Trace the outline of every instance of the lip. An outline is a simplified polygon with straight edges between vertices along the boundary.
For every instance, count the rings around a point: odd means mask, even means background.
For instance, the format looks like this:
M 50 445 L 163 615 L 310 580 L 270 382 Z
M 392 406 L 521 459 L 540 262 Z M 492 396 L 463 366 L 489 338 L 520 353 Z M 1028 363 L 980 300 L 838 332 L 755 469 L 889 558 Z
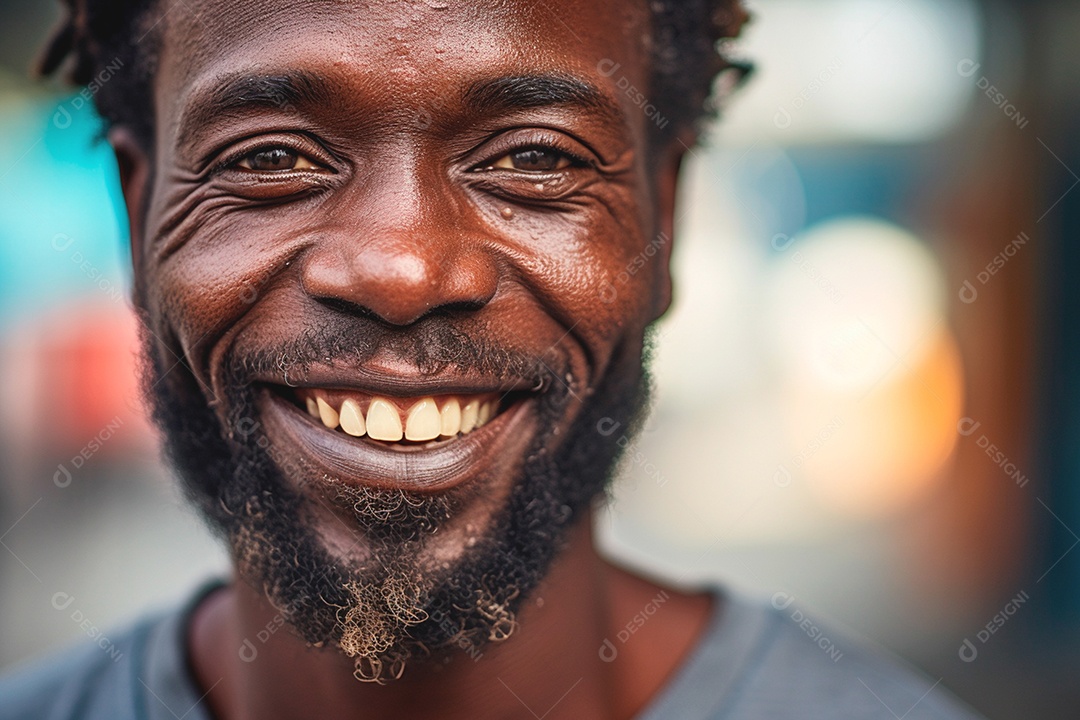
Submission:
M 281 375 L 271 376 L 258 376 L 252 379 L 258 383 L 284 385 L 291 387 L 335 388 L 346 390 L 356 390 L 376 395 L 405 396 L 415 397 L 436 394 L 479 394 L 491 392 L 536 391 L 545 388 L 548 380 L 543 376 L 542 387 L 537 387 L 535 383 L 519 377 L 495 382 L 489 377 L 465 375 L 448 372 L 417 377 L 413 374 L 399 374 L 388 368 L 384 370 L 371 366 L 359 368 L 319 364 L 312 364 L 305 367 L 302 378 L 290 379 Z
M 421 492 L 441 492 L 469 482 L 508 459 L 519 457 L 532 435 L 529 427 L 538 395 L 533 394 L 523 397 L 478 429 L 449 441 L 438 442 L 428 446 L 382 447 L 375 442 L 329 430 L 283 396 L 264 385 L 260 390 L 258 400 L 270 442 L 288 442 L 309 463 L 347 484 Z M 319 381 L 314 375 L 305 375 L 305 385 Z M 424 391 L 414 383 L 410 385 L 411 392 Z M 365 392 L 375 386 L 364 382 Z M 448 385 L 438 384 L 439 389 L 446 389 Z

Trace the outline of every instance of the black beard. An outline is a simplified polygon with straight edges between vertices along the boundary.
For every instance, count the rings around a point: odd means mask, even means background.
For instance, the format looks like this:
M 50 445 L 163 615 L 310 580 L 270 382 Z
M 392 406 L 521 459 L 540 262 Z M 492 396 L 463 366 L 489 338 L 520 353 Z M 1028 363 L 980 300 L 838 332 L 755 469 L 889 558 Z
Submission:
M 285 347 L 244 352 L 234 345 L 223 361 L 222 393 L 229 422 L 223 427 L 186 363 L 165 364 L 150 333 L 142 333 L 147 367 L 143 380 L 154 420 L 163 433 L 165 451 L 186 493 L 212 528 L 228 542 L 240 577 L 263 594 L 305 641 L 316 646 L 335 646 L 354 660 L 357 679 L 381 682 L 400 676 L 408 659 L 447 655 L 456 648 L 476 658 L 487 643 L 503 641 L 513 633 L 521 604 L 544 578 L 571 529 L 609 485 L 619 456 L 644 419 L 650 386 L 646 359 L 636 352 L 621 353 L 591 393 L 587 393 L 578 416 L 555 453 L 543 448 L 549 429 L 562 418 L 575 393 L 566 362 L 481 346 L 435 317 L 406 331 L 388 330 L 367 319 L 341 316 L 340 320 Z M 547 388 L 536 397 L 539 431 L 503 504 L 451 568 L 429 568 L 418 560 L 430 536 L 484 489 L 481 482 L 435 494 L 389 491 L 337 483 L 338 495 L 325 498 L 330 505 L 349 510 L 363 536 L 365 548 L 356 558 L 331 554 L 313 528 L 313 498 L 298 492 L 282 473 L 307 470 L 275 450 L 259 427 L 254 375 L 269 368 L 300 379 L 308 362 L 329 357 L 358 364 L 387 347 L 412 360 L 421 373 L 434 373 L 449 365 L 493 376 L 533 377 Z

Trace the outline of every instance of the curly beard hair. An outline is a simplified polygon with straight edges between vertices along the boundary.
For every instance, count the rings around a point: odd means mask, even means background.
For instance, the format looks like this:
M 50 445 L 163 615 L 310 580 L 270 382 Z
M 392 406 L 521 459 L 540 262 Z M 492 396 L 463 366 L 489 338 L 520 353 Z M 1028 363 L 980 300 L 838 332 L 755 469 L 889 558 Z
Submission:
M 240 578 L 265 595 L 287 624 L 312 647 L 335 647 L 353 660 L 356 679 L 383 683 L 401 676 L 408 661 L 447 656 L 462 650 L 477 660 L 487 643 L 502 642 L 514 634 L 521 605 L 545 576 L 570 531 L 608 486 L 619 456 L 645 415 L 650 387 L 646 358 L 634 352 L 609 368 L 596 387 L 579 395 L 566 362 L 483 346 L 444 324 L 420 323 L 407 334 L 383 328 L 363 318 L 343 318 L 284 347 L 227 351 L 221 388 L 228 422 L 220 422 L 186 363 L 167 366 L 149 332 L 144 332 L 144 390 L 164 439 L 164 449 L 186 493 L 212 529 L 227 541 Z M 321 473 L 324 483 L 306 493 L 286 479 L 318 472 L 271 444 L 258 422 L 256 373 L 273 370 L 293 379 L 302 377 L 307 363 L 329 357 L 358 364 L 386 347 L 411 360 L 423 375 L 451 366 L 497 377 L 530 377 L 545 389 L 536 395 L 538 431 L 511 488 L 492 498 L 486 477 L 440 493 L 426 494 L 358 486 Z M 496 502 L 482 527 L 471 527 L 460 555 L 452 562 L 433 563 L 423 555 L 433 535 L 472 504 Z M 354 520 L 364 549 L 332 552 L 315 529 L 314 513 L 325 509 Z M 576 397 L 585 397 L 577 418 L 555 452 L 545 447 L 549 433 Z M 624 433 L 597 432 L 599 423 L 620 423 Z

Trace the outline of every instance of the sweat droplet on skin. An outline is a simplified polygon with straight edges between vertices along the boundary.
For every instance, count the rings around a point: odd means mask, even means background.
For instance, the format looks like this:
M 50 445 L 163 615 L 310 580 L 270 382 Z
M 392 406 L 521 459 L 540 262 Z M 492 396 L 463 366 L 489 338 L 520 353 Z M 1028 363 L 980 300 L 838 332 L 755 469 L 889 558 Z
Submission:
M 512 209 L 508 207 L 506 207 L 501 210 L 501 214 L 503 218 L 507 219 L 511 219 L 513 217 L 514 213 Z

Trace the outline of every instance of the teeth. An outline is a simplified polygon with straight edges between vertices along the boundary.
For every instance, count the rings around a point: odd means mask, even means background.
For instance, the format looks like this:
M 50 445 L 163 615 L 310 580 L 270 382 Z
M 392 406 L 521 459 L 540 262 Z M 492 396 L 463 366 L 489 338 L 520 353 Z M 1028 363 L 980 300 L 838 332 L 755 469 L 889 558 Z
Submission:
M 439 410 L 433 398 L 424 398 L 412 406 L 408 413 L 405 430 L 405 438 L 414 441 L 423 441 L 435 439 L 439 436 L 441 428 L 441 420 Z
M 451 437 L 456 435 L 461 429 L 461 411 L 460 404 L 456 398 L 452 398 L 444 404 L 440 414 L 440 435 L 446 437 Z
M 479 427 L 485 424 L 490 419 L 494 412 L 494 402 L 488 402 L 482 404 L 479 409 L 476 426 Z
M 341 406 L 340 417 L 340 424 L 343 431 L 351 436 L 360 437 L 364 435 L 366 431 L 366 424 L 363 415 L 357 402 L 351 399 L 346 399 Z
M 321 398 L 317 398 L 316 403 L 319 416 L 323 423 L 327 428 L 334 429 L 338 427 L 339 421 L 339 416 L 338 412 Z
M 373 439 L 394 442 L 400 441 L 403 436 L 403 432 L 401 420 L 398 410 L 389 402 L 380 398 L 374 398 L 371 403 L 368 412 L 366 423 L 368 435 Z
M 359 399 L 345 398 L 337 410 L 326 398 L 314 394 L 304 398 L 304 405 L 310 415 L 317 418 L 329 429 L 339 429 L 353 437 L 369 436 L 373 439 L 388 442 L 398 442 L 404 439 L 420 442 L 466 434 L 486 424 L 497 412 L 499 400 L 488 400 L 447 397 L 440 408 L 434 397 L 420 398 L 404 413 L 399 410 L 399 406 L 386 397 L 372 397 L 365 415 Z
M 476 427 L 479 408 L 479 400 L 472 400 L 465 405 L 461 412 L 461 424 L 460 431 L 463 433 L 469 433 Z

